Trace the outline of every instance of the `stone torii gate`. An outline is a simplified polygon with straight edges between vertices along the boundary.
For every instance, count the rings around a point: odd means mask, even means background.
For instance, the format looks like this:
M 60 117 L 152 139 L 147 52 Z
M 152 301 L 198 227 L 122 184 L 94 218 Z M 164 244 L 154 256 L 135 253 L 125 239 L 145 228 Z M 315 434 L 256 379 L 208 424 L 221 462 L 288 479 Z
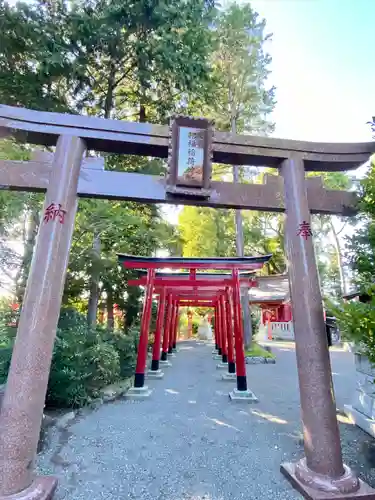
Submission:
M 50 499 L 56 486 L 56 478 L 36 476 L 33 471 L 56 329 L 74 225 L 78 196 L 156 203 L 194 204 L 214 207 L 286 212 L 285 238 L 292 299 L 305 457 L 295 464 L 282 464 L 281 470 L 307 499 L 375 498 L 375 492 L 361 481 L 343 464 L 323 317 L 322 301 L 311 235 L 310 213 L 352 215 L 355 201 L 352 193 L 324 189 L 320 178 L 305 178 L 305 171 L 340 171 L 356 168 L 367 160 L 375 150 L 375 144 L 325 144 L 238 135 L 213 131 L 201 118 L 190 123 L 189 150 L 181 137 L 186 137 L 186 125 L 189 119 L 176 119 L 171 131 L 168 127 L 36 111 L 0 105 L 0 136 L 13 135 L 16 138 L 34 144 L 57 147 L 53 156 L 45 155 L 41 159 L 28 162 L 0 161 L 0 185 L 13 190 L 46 192 L 44 210 L 30 271 L 0 415 L 0 499 Z M 176 148 L 190 154 L 190 142 L 202 159 L 201 140 L 205 143 L 203 168 L 211 155 L 218 164 L 261 165 L 279 169 L 280 175 L 267 177 L 264 186 L 212 182 L 207 171 L 203 178 L 197 164 L 190 173 L 201 184 L 202 192 L 192 195 L 192 189 L 179 189 L 176 182 Z M 106 172 L 99 160 L 82 160 L 86 149 L 100 152 L 133 154 L 167 159 L 170 149 L 175 151 L 167 178 L 132 173 Z

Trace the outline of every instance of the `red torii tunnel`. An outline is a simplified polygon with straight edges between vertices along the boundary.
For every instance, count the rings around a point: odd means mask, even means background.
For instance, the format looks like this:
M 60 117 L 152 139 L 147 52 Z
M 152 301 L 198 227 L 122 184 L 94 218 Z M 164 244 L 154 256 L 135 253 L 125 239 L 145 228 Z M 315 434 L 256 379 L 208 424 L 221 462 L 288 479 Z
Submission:
M 240 286 L 252 287 L 258 285 L 254 272 L 260 269 L 269 261 L 271 255 L 256 257 L 230 258 L 156 258 L 138 257 L 118 254 L 119 263 L 129 269 L 147 269 L 147 273 L 136 279 L 128 280 L 128 286 L 145 286 L 145 294 L 141 324 L 137 362 L 134 381 L 134 388 L 140 390 L 145 387 L 145 376 L 148 340 L 153 295 L 157 295 L 159 299 L 151 366 L 149 375 L 161 373 L 160 364 L 169 364 L 168 357 L 176 348 L 179 307 L 186 306 L 202 306 L 214 308 L 215 320 L 215 346 L 222 358 L 222 363 L 228 366 L 228 378 L 236 378 L 238 391 L 242 397 L 248 392 L 247 387 L 240 291 Z M 164 268 L 175 269 L 189 269 L 188 273 L 160 272 L 155 270 Z M 229 270 L 229 273 L 197 273 L 197 269 Z

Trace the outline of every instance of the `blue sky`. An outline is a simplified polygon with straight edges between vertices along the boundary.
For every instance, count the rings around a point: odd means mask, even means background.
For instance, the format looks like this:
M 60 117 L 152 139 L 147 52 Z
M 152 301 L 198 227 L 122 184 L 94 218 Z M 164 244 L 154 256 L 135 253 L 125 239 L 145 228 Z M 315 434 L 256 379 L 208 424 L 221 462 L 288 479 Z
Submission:
M 267 23 L 267 31 L 273 34 L 272 40 L 267 44 L 267 49 L 273 59 L 271 67 L 272 72 L 269 78 L 270 85 L 275 85 L 277 103 L 273 116 L 276 126 L 274 137 L 327 142 L 356 142 L 373 140 L 370 128 L 366 123 L 375 113 L 375 64 L 373 55 L 375 47 L 373 37 L 375 21 L 375 0 L 251 0 L 251 5 Z M 167 219 L 177 224 L 178 209 L 167 206 Z M 357 174 L 362 176 L 365 169 L 358 169 Z
M 375 0 L 254 0 L 250 3 L 260 16 L 266 18 L 268 31 L 273 33 L 273 38 L 267 48 L 273 59 L 269 82 L 276 86 L 276 98 L 278 102 L 273 117 L 276 123 L 276 130 L 274 136 L 293 139 L 343 142 L 371 140 L 371 131 L 366 123 L 375 113 L 375 65 L 373 56 L 375 44 L 374 38 Z

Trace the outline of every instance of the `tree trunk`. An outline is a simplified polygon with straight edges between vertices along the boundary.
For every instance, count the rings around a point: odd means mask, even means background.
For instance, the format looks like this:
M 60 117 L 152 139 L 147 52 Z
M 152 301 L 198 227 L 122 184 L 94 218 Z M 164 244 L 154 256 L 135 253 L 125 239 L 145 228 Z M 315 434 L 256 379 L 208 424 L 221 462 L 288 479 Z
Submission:
M 113 330 L 114 326 L 114 303 L 112 290 L 109 286 L 106 290 L 107 294 L 107 327 L 109 330 Z
M 93 262 L 89 295 L 87 319 L 89 326 L 95 326 L 96 324 L 98 307 L 99 297 L 99 283 L 100 273 L 98 268 L 98 264 L 100 259 L 100 240 L 99 236 L 94 235 L 93 242 Z
M 141 104 L 140 106 L 139 115 L 139 122 L 141 123 L 145 123 L 146 121 L 146 113 L 145 106 Z
M 252 340 L 252 330 L 249 300 L 248 287 L 241 287 L 241 297 L 243 317 L 244 339 L 245 349 L 247 350 L 251 348 Z M 244 247 L 243 224 L 243 220 L 241 210 L 235 210 L 236 239 L 236 246 L 237 256 L 242 257 L 244 256 Z M 240 183 L 240 177 L 239 166 L 233 166 L 233 183 Z M 231 130 L 234 135 L 236 132 L 236 121 L 234 117 L 231 118 Z
M 14 298 L 16 302 L 20 303 L 21 301 L 21 293 L 20 284 L 23 271 L 23 259 L 18 269 L 14 278 L 13 286 L 14 292 Z M 22 242 L 24 251 L 25 253 L 25 247 L 27 238 L 28 220 L 29 218 L 27 212 L 24 216 L 23 226 L 22 231 Z
M 347 292 L 347 286 L 344 269 L 342 252 L 340 242 L 336 230 L 332 221 L 332 218 L 330 218 L 330 225 L 332 233 L 334 238 L 335 244 L 338 263 L 339 275 L 340 279 L 341 291 L 341 295 L 345 295 Z
M 115 82 L 116 70 L 115 63 L 111 59 L 110 66 L 110 73 L 108 79 L 108 86 L 104 107 L 104 118 L 108 119 L 109 117 L 110 119 L 111 112 L 113 108 L 113 98 Z
M 106 307 L 104 302 L 102 301 L 101 301 L 98 306 L 99 311 L 98 320 L 99 324 L 104 325 L 104 323 L 105 307 Z
M 101 244 L 99 235 L 94 234 L 93 241 L 93 259 L 94 263 L 91 278 L 89 293 L 87 320 L 90 326 L 94 326 L 97 320 L 98 306 L 100 292 L 99 291 L 99 286 L 100 272 L 99 272 L 96 264 L 100 259 L 100 250 Z M 109 119 L 113 108 L 113 98 L 115 82 L 116 70 L 115 63 L 111 59 L 110 66 L 110 71 L 108 79 L 108 86 L 104 106 L 104 118 Z
M 28 211 L 26 226 L 25 238 L 24 245 L 24 252 L 23 256 L 20 270 L 19 275 L 19 279 L 16 288 L 16 292 L 17 300 L 21 305 L 26 287 L 29 269 L 31 263 L 38 229 L 40 220 L 39 219 L 39 209 L 33 208 Z

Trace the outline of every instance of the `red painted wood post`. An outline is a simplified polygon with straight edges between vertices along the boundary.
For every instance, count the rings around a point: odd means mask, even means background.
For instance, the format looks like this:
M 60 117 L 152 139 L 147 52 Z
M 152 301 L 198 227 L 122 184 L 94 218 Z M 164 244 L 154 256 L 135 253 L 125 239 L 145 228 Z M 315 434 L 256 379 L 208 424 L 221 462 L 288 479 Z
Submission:
M 149 269 L 147 273 L 147 282 L 141 324 L 140 335 L 136 368 L 134 382 L 134 387 L 139 388 L 144 386 L 145 374 L 145 370 L 147 359 L 148 340 L 150 320 L 151 320 L 152 306 L 153 284 L 155 276 L 155 269 Z
M 169 341 L 168 354 L 172 354 L 173 352 L 174 329 L 174 328 L 176 321 L 176 313 L 177 307 L 176 300 L 173 300 L 172 305 L 172 311 L 171 320 L 169 326 Z
M 218 352 L 218 343 L 217 326 L 217 319 L 216 304 L 214 307 L 214 314 L 213 312 L 214 320 L 214 327 L 213 327 L 215 342 L 215 348 Z
M 238 270 L 234 269 L 233 274 L 234 283 L 233 290 L 233 301 L 234 317 L 235 339 L 236 370 L 237 374 L 237 391 L 247 391 L 246 366 L 243 339 L 243 332 L 241 312 L 241 308 L 240 287 Z
M 217 319 L 216 310 L 216 306 L 214 306 L 214 314 L 213 312 L 214 320 L 214 327 L 213 329 L 214 333 L 215 345 L 215 349 L 217 352 L 219 347 L 218 344 L 217 325 Z
M 162 349 L 161 360 L 163 361 L 167 361 L 168 357 L 169 335 L 169 326 L 171 321 L 172 309 L 172 295 L 168 294 L 167 298 L 166 311 L 164 325 L 163 344 Z
M 233 338 L 233 315 L 231 301 L 230 293 L 230 289 L 227 287 L 226 294 L 224 303 L 226 316 L 227 339 L 228 347 L 228 373 L 236 373 L 236 368 L 234 359 Z
M 162 331 L 165 312 L 166 296 L 166 289 L 163 287 L 159 297 L 159 301 L 158 308 L 156 325 L 155 336 L 153 348 L 153 352 L 151 366 L 151 371 L 155 371 L 159 370 L 160 350 Z
M 177 340 L 179 324 L 179 307 L 177 301 L 176 303 L 176 318 L 174 327 L 173 346 L 172 345 L 173 350 L 176 350 L 177 346 Z
M 222 341 L 222 363 L 227 363 L 228 361 L 227 339 L 226 317 L 225 310 L 225 302 L 224 295 L 221 295 L 219 299 L 219 306 L 221 313 L 220 312 L 221 319 Z
M 222 344 L 221 325 L 221 318 L 220 314 L 219 303 L 218 303 L 215 309 L 216 314 L 215 321 L 215 329 L 217 334 L 218 350 L 218 354 L 221 355 L 222 355 Z

